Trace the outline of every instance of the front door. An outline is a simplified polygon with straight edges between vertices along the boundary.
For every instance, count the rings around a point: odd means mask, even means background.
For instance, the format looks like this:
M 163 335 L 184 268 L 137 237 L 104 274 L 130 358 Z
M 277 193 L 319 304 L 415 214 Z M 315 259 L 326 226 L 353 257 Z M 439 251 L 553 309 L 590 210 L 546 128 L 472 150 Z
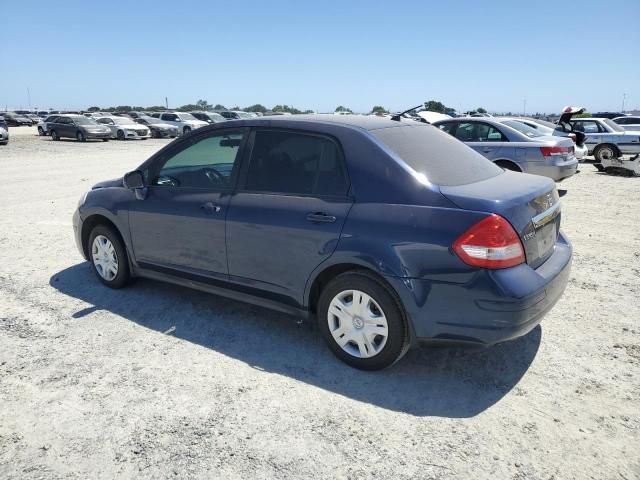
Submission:
M 296 304 L 302 302 L 306 282 L 315 268 L 332 254 L 336 247 L 347 215 L 352 204 L 349 194 L 349 182 L 340 145 L 328 137 L 283 130 L 259 129 L 253 133 L 251 155 L 248 165 L 240 181 L 239 191 L 232 196 L 227 217 L 227 243 L 230 281 L 269 292 L 273 299 Z
M 145 200 L 133 200 L 130 209 L 129 219 L 134 255 L 137 262 L 144 268 L 157 269 L 169 269 L 175 274 L 182 272 L 219 277 L 228 275 L 225 239 L 225 218 L 236 173 L 240 148 L 244 135 L 243 129 L 213 132 L 195 137 L 160 159 L 145 173 L 149 184 Z

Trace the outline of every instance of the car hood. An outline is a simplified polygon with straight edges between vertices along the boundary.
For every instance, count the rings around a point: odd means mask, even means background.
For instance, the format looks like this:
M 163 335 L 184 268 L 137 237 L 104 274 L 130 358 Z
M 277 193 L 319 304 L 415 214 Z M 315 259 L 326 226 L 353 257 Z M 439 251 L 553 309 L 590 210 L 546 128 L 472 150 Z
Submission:
M 92 190 L 104 188 L 121 187 L 123 186 L 123 177 L 119 177 L 119 178 L 103 181 L 96 184 L 92 186 Z

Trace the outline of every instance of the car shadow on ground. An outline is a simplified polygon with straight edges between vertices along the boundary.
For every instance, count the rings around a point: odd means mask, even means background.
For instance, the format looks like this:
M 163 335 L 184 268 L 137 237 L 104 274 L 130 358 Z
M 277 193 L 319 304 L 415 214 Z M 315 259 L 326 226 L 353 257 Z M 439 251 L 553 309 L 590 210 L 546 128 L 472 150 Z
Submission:
M 191 342 L 244 362 L 257 369 L 280 374 L 353 399 L 391 410 L 419 416 L 433 416 L 459 418 L 475 416 L 500 400 L 516 385 L 532 363 L 541 342 L 541 328 L 537 327 L 525 337 L 486 349 L 440 348 L 422 347 L 411 350 L 400 362 L 385 370 L 377 372 L 364 372 L 353 369 L 338 361 L 323 343 L 317 328 L 305 328 L 293 317 L 217 296 L 154 281 L 141 279 L 129 288 L 114 291 L 99 283 L 88 263 L 80 263 L 53 275 L 49 284 L 64 294 L 81 300 L 91 305 L 72 314 L 73 318 L 80 319 L 98 310 L 106 310 L 147 328 Z

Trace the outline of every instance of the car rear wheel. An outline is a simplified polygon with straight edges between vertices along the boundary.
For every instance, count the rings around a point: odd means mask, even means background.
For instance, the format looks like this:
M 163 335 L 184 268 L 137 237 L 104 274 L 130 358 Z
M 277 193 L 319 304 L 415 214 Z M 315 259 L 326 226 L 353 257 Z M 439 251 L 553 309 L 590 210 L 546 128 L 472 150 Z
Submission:
M 103 142 L 107 142 L 110 140 L 107 138 L 103 138 L 102 140 Z
M 353 367 L 365 370 L 376 370 L 388 367 L 400 359 L 409 348 L 409 337 L 403 310 L 397 297 L 382 280 L 366 271 L 353 271 L 339 275 L 324 288 L 320 296 L 317 308 L 319 328 L 329 347 L 338 358 Z
M 606 145 L 601 145 L 597 147 L 594 151 L 594 156 L 597 161 L 600 162 L 614 158 L 617 158 L 618 154 L 617 149 L 613 145 L 605 144 Z
M 77 141 L 81 142 L 85 142 L 86 140 L 86 138 L 83 132 L 79 130 L 78 132 L 77 130 L 76 137 Z
M 56 131 L 55 130 L 51 130 L 51 139 L 54 141 L 59 141 L 60 139 Z
M 125 140 L 125 136 L 124 131 L 120 130 L 118 130 L 117 133 L 117 139 L 120 140 Z
M 119 235 L 111 228 L 105 225 L 98 225 L 92 231 L 89 237 L 87 250 L 89 253 L 89 258 L 95 273 L 100 281 L 107 286 L 111 288 L 123 288 L 130 280 L 130 276 L 127 256 L 125 248 Z

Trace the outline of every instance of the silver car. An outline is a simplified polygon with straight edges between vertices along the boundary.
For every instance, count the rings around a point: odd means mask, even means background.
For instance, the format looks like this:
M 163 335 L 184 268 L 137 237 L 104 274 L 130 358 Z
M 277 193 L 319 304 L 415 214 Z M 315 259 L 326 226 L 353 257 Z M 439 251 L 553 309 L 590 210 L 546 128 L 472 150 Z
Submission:
M 624 116 L 618 117 L 613 119 L 613 123 L 614 122 L 622 127 L 627 131 L 633 130 L 638 132 L 640 129 L 640 116 Z
M 505 169 L 545 176 L 556 181 L 560 181 L 573 175 L 577 171 L 578 161 L 574 154 L 574 144 L 572 139 L 567 137 L 543 135 L 536 130 L 522 123 L 512 119 L 480 118 L 467 117 L 435 122 L 433 125 L 454 136 L 490 160 Z
M 594 156 L 598 163 L 608 159 L 617 158 L 623 155 L 634 155 L 640 152 L 640 132 L 634 131 L 627 131 L 615 122 L 607 118 L 575 117 L 586 110 L 582 107 L 565 107 L 556 127 L 564 132 L 571 131 L 585 135 L 585 143 L 589 154 Z
M 571 132 L 564 132 L 558 129 L 555 124 L 543 120 L 524 117 L 513 117 L 512 119 L 520 122 L 538 131 L 543 135 L 553 135 L 567 137 L 571 137 L 574 142 L 574 153 L 579 162 L 583 160 L 588 154 L 588 150 L 584 142 L 585 136 L 582 134 L 578 140 L 577 134 Z

